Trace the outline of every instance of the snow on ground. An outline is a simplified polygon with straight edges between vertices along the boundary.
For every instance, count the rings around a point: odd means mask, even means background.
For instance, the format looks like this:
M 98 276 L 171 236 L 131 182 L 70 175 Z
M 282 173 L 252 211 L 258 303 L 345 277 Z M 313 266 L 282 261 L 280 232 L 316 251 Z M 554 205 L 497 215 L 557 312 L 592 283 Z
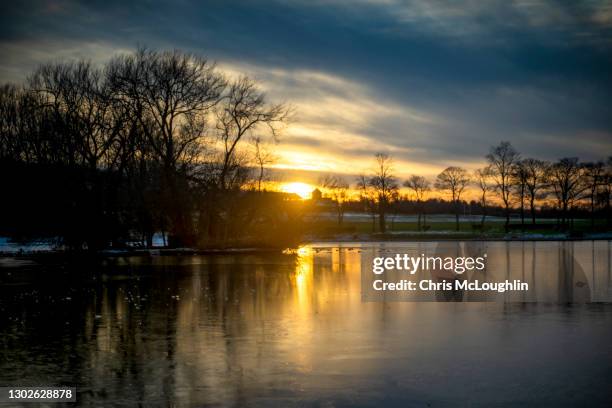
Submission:
M 63 249 L 55 243 L 60 241 L 58 238 L 42 239 L 24 243 L 16 242 L 13 241 L 9 238 L 0 236 L 0 254 L 24 254 L 40 252 L 47 252 L 60 249 Z M 152 244 L 152 248 L 161 248 L 166 247 L 167 238 L 161 233 L 155 233 L 153 237 Z M 121 253 L 121 250 L 116 251 Z
M 44 252 L 53 251 L 51 250 L 57 249 L 53 239 L 46 240 L 42 240 L 34 241 L 26 243 L 19 243 L 11 241 L 8 237 L 0 237 L 0 253 L 9 253 L 13 254 L 21 253 Z

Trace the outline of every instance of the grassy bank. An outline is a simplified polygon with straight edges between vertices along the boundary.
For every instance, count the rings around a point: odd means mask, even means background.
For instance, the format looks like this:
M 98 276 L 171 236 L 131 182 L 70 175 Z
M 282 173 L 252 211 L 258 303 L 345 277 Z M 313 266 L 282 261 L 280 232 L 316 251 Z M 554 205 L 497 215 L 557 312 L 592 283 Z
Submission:
M 561 229 L 552 220 L 534 225 L 529 224 L 511 223 L 507 232 L 503 222 L 495 221 L 488 221 L 483 224 L 464 221 L 460 222 L 458 229 L 455 222 L 442 221 L 428 223 L 425 228 L 419 226 L 417 222 L 387 222 L 387 232 L 381 234 L 377 223 L 347 220 L 340 225 L 335 221 L 329 220 L 320 220 L 310 224 L 307 229 L 308 234 L 312 239 L 363 240 L 397 240 L 408 239 L 412 240 L 425 239 L 450 239 L 455 240 L 470 239 L 609 239 L 612 235 L 612 229 L 597 224 L 593 226 L 590 220 L 576 220 L 569 229 Z

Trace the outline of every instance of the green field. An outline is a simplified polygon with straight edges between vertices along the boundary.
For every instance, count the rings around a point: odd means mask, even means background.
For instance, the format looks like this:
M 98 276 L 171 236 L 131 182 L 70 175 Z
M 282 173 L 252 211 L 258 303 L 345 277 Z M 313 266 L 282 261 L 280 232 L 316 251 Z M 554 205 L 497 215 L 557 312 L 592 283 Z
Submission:
M 568 230 L 563 231 L 551 220 L 546 223 L 541 223 L 534 226 L 526 222 L 523 228 L 520 223 L 512 222 L 507 233 L 503 222 L 495 221 L 486 221 L 483 229 L 480 223 L 465 221 L 459 222 L 459 230 L 456 230 L 456 222 L 436 222 L 428 223 L 426 228 L 419 231 L 417 222 L 387 222 L 387 228 L 386 235 L 398 235 L 408 237 L 438 237 L 446 235 L 453 238 L 475 238 L 479 237 L 500 238 L 507 236 L 527 236 L 531 235 L 558 236 L 562 234 L 579 237 L 590 232 L 605 232 L 604 223 L 596 223 L 594 229 L 590 220 L 575 220 Z M 307 223 L 306 232 L 315 236 L 330 237 L 349 234 L 356 235 L 363 235 L 380 234 L 378 222 L 373 226 L 372 222 L 356 221 L 352 220 L 344 221 L 340 227 L 336 221 L 328 220 L 318 220 Z

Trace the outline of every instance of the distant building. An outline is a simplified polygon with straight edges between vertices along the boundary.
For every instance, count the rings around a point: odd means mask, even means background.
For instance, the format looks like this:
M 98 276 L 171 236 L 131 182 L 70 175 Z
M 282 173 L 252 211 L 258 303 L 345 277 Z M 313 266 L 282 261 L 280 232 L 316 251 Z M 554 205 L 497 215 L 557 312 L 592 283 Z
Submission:
M 318 212 L 323 211 L 331 211 L 334 206 L 334 201 L 329 197 L 324 197 L 321 191 L 316 187 L 311 193 L 311 202 L 314 206 Z

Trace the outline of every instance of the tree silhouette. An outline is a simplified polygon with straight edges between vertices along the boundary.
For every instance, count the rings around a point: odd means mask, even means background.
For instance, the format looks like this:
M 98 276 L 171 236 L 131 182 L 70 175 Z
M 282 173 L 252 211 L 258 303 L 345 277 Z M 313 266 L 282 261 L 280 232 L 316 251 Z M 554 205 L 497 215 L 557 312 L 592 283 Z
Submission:
M 137 121 L 146 138 L 152 160 L 159 163 L 162 183 L 160 200 L 164 213 L 168 214 L 171 238 L 177 245 L 192 244 L 194 240 L 190 220 L 190 201 L 186 179 L 190 177 L 194 164 L 202 154 L 206 138 L 210 137 L 207 128 L 207 120 L 214 106 L 221 102 L 226 83 L 225 79 L 216 69 L 215 65 L 204 58 L 191 54 L 178 51 L 158 52 L 141 48 L 136 53 L 117 57 L 110 62 L 107 71 L 108 81 L 118 101 L 123 102 Z
M 596 162 L 590 162 L 583 165 L 584 174 L 583 181 L 586 192 L 590 203 L 591 221 L 591 226 L 594 226 L 595 220 L 595 207 L 599 191 L 603 187 L 605 180 L 605 164 L 601 161 Z
M 518 160 L 514 165 L 512 171 L 512 181 L 516 196 L 519 204 L 519 208 L 521 220 L 521 225 L 524 226 L 525 216 L 525 201 L 527 194 L 527 182 L 529 175 L 526 165 L 523 160 Z
M 356 187 L 359 192 L 359 197 L 362 204 L 363 209 L 370 214 L 372 223 L 372 232 L 374 232 L 376 228 L 376 223 L 375 225 L 377 209 L 374 189 L 370 185 L 369 179 L 366 175 L 362 174 L 356 178 Z
M 578 158 L 564 158 L 550 166 L 548 173 L 548 179 L 558 202 L 558 206 L 561 212 L 561 225 L 567 227 L 570 220 L 569 213 L 572 207 L 580 197 L 585 189 L 581 179 L 583 172 L 583 168 L 579 163 Z
M 547 175 L 549 164 L 541 160 L 530 158 L 522 160 L 522 165 L 526 173 L 525 184 L 527 195 L 529 201 L 531 217 L 532 217 L 532 225 L 536 225 L 535 201 L 540 198 L 544 198 L 546 193 L 545 189 L 547 185 Z
M 345 211 L 346 202 L 348 199 L 348 195 L 349 185 L 344 178 L 336 175 L 326 175 L 319 180 L 319 184 L 326 190 L 327 190 L 332 199 L 335 203 L 335 208 L 337 216 L 338 225 L 342 226 Z
M 426 227 L 426 221 L 424 212 L 423 201 L 426 193 L 430 190 L 431 184 L 422 176 L 412 175 L 405 181 L 403 185 L 413 191 L 417 202 L 418 210 L 418 217 L 417 226 L 420 231 L 421 229 L 421 217 L 423 214 L 423 227 Z
M 254 160 L 257 167 L 256 186 L 257 191 L 260 192 L 262 191 L 262 186 L 264 181 L 268 181 L 267 171 L 266 166 L 273 164 L 277 159 L 273 152 L 268 149 L 266 145 L 262 141 L 261 137 L 257 136 L 257 137 L 252 138 L 253 152 Z
M 369 185 L 373 188 L 377 204 L 379 220 L 379 228 L 382 233 L 386 233 L 386 224 L 385 217 L 394 192 L 398 189 L 396 178 L 393 173 L 393 162 L 391 157 L 384 153 L 377 153 L 375 157 L 376 161 L 376 166 L 373 174 L 369 179 Z
M 289 113 L 283 105 L 269 104 L 255 82 L 245 77 L 228 84 L 221 72 L 205 58 L 178 51 L 158 52 L 142 48 L 133 53 L 114 57 L 100 69 L 85 61 L 41 65 L 30 77 L 24 87 L 0 86 L 0 165 L 3 171 L 14 174 L 10 181 L 10 199 L 2 203 L 3 214 L 0 226 L 4 231 L 22 235 L 48 235 L 61 237 L 63 244 L 71 248 L 97 248 L 132 240 L 137 235 L 150 246 L 155 232 L 168 232 L 171 246 L 190 245 L 209 240 L 231 239 L 239 234 L 230 232 L 243 214 L 246 220 L 263 201 L 279 206 L 274 199 L 254 201 L 243 200 L 242 189 L 254 174 L 247 164 L 252 161 L 243 145 L 244 135 L 267 130 L 274 135 Z M 259 167 L 258 187 L 261 191 L 262 169 L 269 159 L 259 145 L 259 153 L 255 154 Z M 217 155 L 219 141 L 225 141 L 228 148 L 220 159 Z M 32 208 L 44 192 L 46 200 L 44 207 Z M 241 237 L 253 223 L 242 222 Z M 218 193 L 232 188 L 239 193 Z
M 492 173 L 490 167 L 486 167 L 474 170 L 473 179 L 480 191 L 480 202 L 482 209 L 481 230 L 483 230 L 485 225 L 485 221 L 487 213 L 487 193 L 491 191 L 492 187 L 491 183 Z
M 512 188 L 512 178 L 514 166 L 519 159 L 520 155 L 509 142 L 502 141 L 499 145 L 491 148 L 490 152 L 486 157 L 490 164 L 490 166 L 497 189 L 504 204 L 506 220 L 505 227 L 508 230 L 510 219 L 510 199 Z
M 459 203 L 461 195 L 470 181 L 470 179 L 466 170 L 459 167 L 451 166 L 442 171 L 436 178 L 435 187 L 440 190 L 450 191 L 453 203 L 455 204 L 456 226 L 456 230 L 459 231 Z
M 283 104 L 270 105 L 266 102 L 264 93 L 258 89 L 257 84 L 247 77 L 243 76 L 231 83 L 222 103 L 216 113 L 216 129 L 223 148 L 219 180 L 219 187 L 223 189 L 231 188 L 230 173 L 236 166 L 237 145 L 250 132 L 256 131 L 259 127 L 264 126 L 270 132 L 272 137 L 276 138 L 279 126 L 287 120 L 289 115 L 289 109 Z

